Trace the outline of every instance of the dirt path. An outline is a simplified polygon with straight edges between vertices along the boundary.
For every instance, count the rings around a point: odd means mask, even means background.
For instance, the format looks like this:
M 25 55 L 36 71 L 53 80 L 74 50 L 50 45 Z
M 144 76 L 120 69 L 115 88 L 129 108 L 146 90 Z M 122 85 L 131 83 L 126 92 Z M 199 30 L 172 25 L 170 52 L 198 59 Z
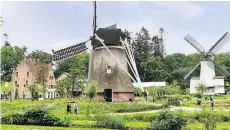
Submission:
M 154 113 L 159 112 L 164 110 L 175 111 L 179 110 L 188 111 L 199 111 L 203 109 L 201 108 L 187 107 L 174 107 L 176 106 L 164 109 L 156 110 L 144 111 L 138 112 L 124 113 L 112 113 L 112 115 L 119 115 L 130 114 L 145 113 Z

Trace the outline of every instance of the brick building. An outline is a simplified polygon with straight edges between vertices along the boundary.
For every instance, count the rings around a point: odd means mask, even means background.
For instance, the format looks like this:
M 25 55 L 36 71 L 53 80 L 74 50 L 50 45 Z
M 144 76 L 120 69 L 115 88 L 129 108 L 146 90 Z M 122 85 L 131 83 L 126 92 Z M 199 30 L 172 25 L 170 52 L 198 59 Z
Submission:
M 36 75 L 36 62 L 32 59 L 25 57 L 24 57 L 20 63 L 17 66 L 12 75 L 13 88 L 11 92 L 12 99 L 16 98 L 15 97 L 16 91 L 18 91 L 18 97 L 22 99 L 27 99 L 31 98 L 31 93 L 28 88 L 28 86 L 33 84 L 35 83 Z M 48 73 L 46 86 L 47 84 L 48 88 L 46 88 L 46 92 L 45 94 L 40 92 L 39 95 L 40 98 L 44 97 L 45 98 L 54 98 L 56 94 L 55 93 L 55 84 L 56 84 L 54 75 L 53 71 L 52 66 L 51 64 L 47 64 L 49 72 Z

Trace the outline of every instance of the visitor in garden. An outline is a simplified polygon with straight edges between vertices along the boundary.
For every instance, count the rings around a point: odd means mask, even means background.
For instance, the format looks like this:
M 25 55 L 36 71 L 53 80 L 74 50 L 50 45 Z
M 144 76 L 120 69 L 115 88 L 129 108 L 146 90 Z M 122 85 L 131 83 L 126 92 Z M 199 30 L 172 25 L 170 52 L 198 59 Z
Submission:
M 74 104 L 74 110 L 77 115 L 78 112 L 78 105 L 77 100 Z
M 147 102 L 147 92 L 143 92 L 144 97 L 146 102 Z
M 213 109 L 214 105 L 214 101 L 213 97 L 210 97 L 210 101 L 212 109 Z
M 71 114 L 71 108 L 70 103 L 68 103 L 67 108 L 67 116 L 70 112 Z

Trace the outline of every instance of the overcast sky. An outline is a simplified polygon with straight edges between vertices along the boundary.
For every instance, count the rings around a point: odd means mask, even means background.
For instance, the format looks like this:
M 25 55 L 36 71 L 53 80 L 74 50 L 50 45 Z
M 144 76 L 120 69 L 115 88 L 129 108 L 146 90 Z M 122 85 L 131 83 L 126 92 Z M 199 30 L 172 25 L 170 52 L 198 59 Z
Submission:
M 162 27 L 167 31 L 166 38 L 166 50 L 168 54 L 179 52 L 189 54 L 197 51 L 182 38 L 189 33 L 207 50 L 226 32 L 230 32 L 230 18 L 228 13 L 230 12 L 230 2 L 150 2 L 102 2 L 102 1 L 98 3 L 98 27 L 105 27 L 117 23 L 119 28 L 135 32 L 139 31 L 143 25 L 149 31 L 151 36 L 156 35 L 160 27 Z M 57 49 L 83 41 L 89 38 L 92 34 L 93 2 L 3 2 L 1 12 L 4 22 L 1 32 L 9 35 L 8 40 L 12 45 L 27 46 L 29 52 L 36 49 L 51 52 L 52 49 Z M 221 52 L 230 51 L 230 41 L 219 51 Z

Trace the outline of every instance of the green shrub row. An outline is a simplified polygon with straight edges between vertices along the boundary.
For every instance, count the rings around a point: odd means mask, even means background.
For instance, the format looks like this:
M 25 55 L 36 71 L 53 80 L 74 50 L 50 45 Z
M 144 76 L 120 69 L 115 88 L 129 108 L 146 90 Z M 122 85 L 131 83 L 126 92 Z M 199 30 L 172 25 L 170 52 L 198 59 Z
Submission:
M 109 116 L 109 115 L 98 114 L 95 116 L 96 120 L 96 127 L 103 128 L 118 129 L 127 129 L 125 128 L 125 124 L 124 122 L 121 118 Z
M 40 109 L 33 109 L 28 111 L 23 114 L 18 114 L 18 113 L 6 116 L 1 118 L 1 123 L 4 124 L 9 124 L 26 125 L 33 125 L 50 126 L 68 126 L 70 122 L 70 120 L 66 119 L 63 120 L 51 114 L 46 110 Z

